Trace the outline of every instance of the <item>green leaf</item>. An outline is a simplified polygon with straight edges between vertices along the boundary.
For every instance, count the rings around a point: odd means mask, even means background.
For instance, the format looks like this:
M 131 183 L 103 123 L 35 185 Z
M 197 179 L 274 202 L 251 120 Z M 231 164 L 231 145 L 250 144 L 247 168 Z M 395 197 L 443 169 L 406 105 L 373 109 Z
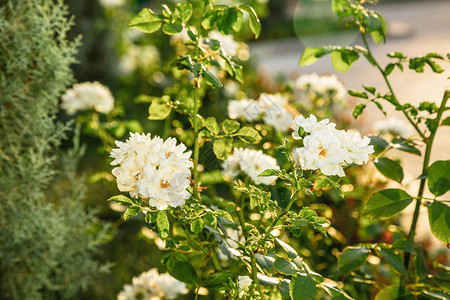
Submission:
M 205 28 L 207 30 L 213 27 L 216 21 L 217 17 L 217 10 L 215 9 L 210 9 L 205 12 L 202 18 L 202 23 L 201 23 L 204 29 Z
M 238 7 L 245 11 L 249 14 L 249 21 L 250 27 L 255 36 L 255 40 L 256 39 L 259 37 L 261 30 L 261 24 L 255 11 L 251 6 L 242 4 L 244 5 L 241 5 Z
M 397 52 L 387 54 L 388 57 L 391 58 L 406 59 L 407 57 L 401 52 L 399 52 L 395 51 Z
M 369 98 L 366 92 L 364 92 L 353 90 L 348 90 L 348 94 L 352 96 L 360 98 L 367 99 Z
M 339 17 L 344 13 L 344 9 L 349 7 L 348 2 L 347 0 L 332 0 L 332 9 L 335 14 Z
M 446 160 L 447 161 L 437 161 L 432 164 L 428 170 L 428 185 L 430 192 L 437 197 L 442 195 L 446 193 L 446 192 L 450 190 L 450 161 Z
M 272 176 L 277 176 L 279 175 L 279 171 L 274 169 L 267 169 L 265 170 L 258 175 L 259 177 Z
M 417 276 L 423 279 L 424 277 L 425 279 L 428 275 L 428 269 L 425 262 L 425 256 L 424 258 L 423 248 L 420 246 L 418 246 L 417 249 L 417 254 L 415 258 L 414 259 L 414 263 L 416 271 Z
M 375 160 L 374 163 L 379 172 L 385 176 L 386 177 L 394 180 L 400 183 L 403 179 L 404 175 L 403 170 L 400 164 L 390 159 L 385 157 L 381 157 L 381 158 Z
M 429 290 L 431 291 L 425 290 L 421 290 L 421 295 L 425 297 L 426 299 L 437 300 L 449 300 L 450 298 L 450 294 L 445 292 L 446 291 L 434 290 Z
M 259 143 L 262 139 L 262 138 L 258 132 L 254 128 L 247 126 L 246 127 L 242 127 L 237 133 L 237 136 L 246 143 L 255 144 Z
M 277 238 L 276 239 L 276 240 L 281 247 L 285 250 L 288 255 L 288 256 L 290 259 L 294 259 L 298 257 L 298 253 L 296 252 L 294 248 L 293 248 L 288 244 Z
M 217 19 L 217 27 L 222 34 L 225 35 L 230 34 L 233 29 L 235 24 L 238 20 L 238 12 L 243 13 L 234 7 L 227 7 L 226 9 L 220 10 Z
M 167 23 L 163 25 L 162 30 L 165 34 L 169 35 L 173 35 L 182 31 L 183 27 L 181 24 L 177 23 Z
M 169 235 L 169 229 L 170 225 L 165 211 L 161 210 L 160 209 L 157 213 L 156 221 L 159 234 L 162 240 L 168 237 Z
M 389 218 L 399 213 L 405 209 L 413 200 L 411 196 L 403 190 L 399 189 L 386 189 L 375 193 L 372 196 L 368 201 L 365 206 L 362 215 L 377 218 L 383 218 L 381 219 Z
M 163 120 L 167 118 L 170 114 L 172 110 L 172 108 L 166 104 L 171 99 L 167 96 L 164 96 L 160 98 L 153 100 L 149 108 L 149 115 L 148 119 L 153 120 Z
M 376 31 L 380 29 L 382 25 L 381 21 L 378 15 L 374 13 L 370 12 L 364 15 L 365 24 L 366 26 L 367 32 L 371 32 Z
M 220 139 L 216 139 L 214 142 L 213 147 L 213 151 L 217 158 L 223 160 L 227 159 L 230 154 L 231 154 L 232 150 L 232 139 L 230 138 L 222 138 Z
M 161 26 L 164 18 L 160 15 L 156 15 L 151 9 L 145 8 L 144 8 L 132 19 L 128 26 L 131 27 L 135 27 L 141 31 L 147 33 L 152 33 L 158 30 Z
M 391 63 L 389 63 L 386 67 L 384 71 L 384 74 L 387 76 L 391 74 L 395 67 L 395 64 Z
M 392 143 L 394 148 L 398 150 L 402 151 L 416 155 L 420 156 L 421 154 L 420 150 L 416 148 L 416 144 L 413 142 L 405 139 L 401 137 L 396 137 L 390 142 Z
M 335 286 L 333 286 L 326 284 L 321 285 L 321 287 L 331 296 L 333 300 L 355 300 L 348 295 L 342 290 Z
M 306 66 L 312 64 L 317 61 L 319 57 L 316 56 L 316 54 L 323 48 L 305 48 L 305 49 L 300 59 L 299 64 L 301 66 Z
M 376 88 L 371 86 L 364 86 L 363 84 L 363 88 L 370 93 L 374 95 L 376 91 Z
M 430 59 L 427 59 L 426 62 L 431 68 L 434 71 L 432 72 L 438 73 L 442 73 L 444 71 L 442 67 L 435 62 Z
M 392 285 L 385 288 L 384 288 L 376 295 L 375 300 L 408 300 L 413 299 L 413 296 L 408 289 L 405 289 L 404 295 L 400 296 L 399 293 L 400 289 L 398 285 Z
M 374 155 L 377 156 L 383 152 L 389 145 L 389 144 L 387 141 L 380 137 L 376 136 L 369 136 L 370 140 L 370 145 L 373 145 L 374 147 Z
M 402 250 L 408 252 L 412 254 L 416 254 L 416 251 L 413 244 L 406 240 L 402 239 L 397 239 L 399 240 L 395 241 L 392 245 L 394 249 L 397 249 Z
M 314 299 L 316 292 L 316 284 L 314 280 L 311 276 L 304 274 L 299 274 L 292 278 L 290 285 L 290 294 L 292 299 L 305 300 L 310 300 Z
M 279 290 L 282 298 L 282 300 L 290 300 L 292 299 L 289 293 L 289 283 L 291 282 L 285 279 L 283 280 L 282 280 L 279 286 Z
M 208 117 L 205 124 L 207 129 L 213 134 L 216 135 L 220 133 L 220 129 L 218 123 L 217 123 L 215 118 L 213 117 Z
M 338 259 L 338 266 L 340 271 L 343 275 L 347 275 L 353 271 L 363 266 L 366 262 L 370 252 L 370 249 L 364 246 L 356 246 L 354 247 L 346 247 Z
M 196 234 L 200 233 L 203 230 L 204 226 L 204 221 L 200 218 L 196 218 L 198 219 L 195 219 L 191 222 L 190 227 L 191 231 Z
M 223 86 L 219 79 L 209 71 L 206 67 L 202 65 L 202 75 L 206 80 L 206 81 L 212 85 L 217 88 L 222 88 Z
M 232 28 L 235 32 L 237 32 L 241 30 L 243 22 L 243 12 L 239 10 L 236 10 L 236 19 Z
M 107 201 L 113 201 L 122 204 L 129 204 L 133 205 L 134 204 L 131 199 L 125 196 L 121 195 L 117 195 L 117 196 L 110 197 Z
M 183 23 L 187 23 L 191 17 L 193 13 L 193 8 L 191 4 L 189 3 L 177 3 L 175 10 L 176 13 L 179 17 Z
M 223 129 L 226 134 L 232 134 L 236 132 L 240 127 L 240 126 L 239 122 L 232 120 L 227 119 L 223 121 L 222 126 Z
M 380 41 L 385 41 L 386 35 L 386 24 L 383 18 L 379 13 L 375 13 L 376 17 L 377 16 L 381 23 L 381 27 L 378 28 L 378 30 L 372 31 L 371 34 L 372 38 L 376 44 L 378 44 L 382 42 Z
M 229 279 L 232 278 L 233 274 L 229 272 L 216 272 L 218 273 L 211 274 L 211 276 L 203 282 L 202 281 L 202 286 L 203 286 L 209 289 L 217 289 L 221 288 L 224 283 L 228 282 Z
M 196 272 L 193 266 L 188 262 L 183 261 L 179 261 L 174 264 L 170 269 L 169 267 L 169 274 L 176 279 L 189 284 L 197 285 L 199 284 L 199 280 Z
M 393 250 L 388 247 L 381 245 L 377 247 L 377 250 L 381 256 L 385 259 L 386 263 L 390 265 L 392 268 L 401 274 L 405 276 L 407 276 L 407 271 L 404 265 L 403 260 L 401 255 L 394 252 Z
M 274 269 L 278 272 L 285 275 L 292 275 L 297 273 L 298 269 L 298 267 L 293 263 L 284 258 L 280 257 L 279 257 L 274 261 L 273 265 Z
M 441 125 L 446 126 L 450 126 L 450 117 L 445 118 L 442 122 Z
M 306 47 L 300 59 L 299 64 L 301 66 L 306 66 L 312 64 L 318 60 L 318 58 L 319 58 L 331 52 L 335 49 L 335 47 L 317 48 L 312 48 Z
M 128 207 L 126 211 L 125 211 L 123 215 L 123 219 L 126 220 L 131 217 L 138 215 L 138 214 L 141 210 L 142 209 L 138 206 L 133 206 L 135 205 Z
M 209 212 L 208 213 L 207 212 L 203 218 L 204 223 L 209 226 L 215 229 L 217 226 L 217 219 L 215 215 L 213 213 Z
M 366 105 L 362 103 L 357 105 L 356 105 L 354 109 L 353 110 L 352 114 L 355 119 L 360 115 L 361 115 L 366 107 Z
M 216 210 L 215 212 L 218 217 L 221 217 L 227 220 L 232 223 L 234 222 L 234 221 L 231 215 L 227 211 L 221 210 Z
M 338 49 L 331 52 L 331 60 L 334 68 L 339 72 L 346 72 L 355 61 L 359 59 L 359 55 L 356 51 L 348 49 Z
M 435 200 L 428 209 L 428 216 L 431 230 L 434 235 L 447 246 L 450 242 L 450 207 L 447 205 L 437 200 Z

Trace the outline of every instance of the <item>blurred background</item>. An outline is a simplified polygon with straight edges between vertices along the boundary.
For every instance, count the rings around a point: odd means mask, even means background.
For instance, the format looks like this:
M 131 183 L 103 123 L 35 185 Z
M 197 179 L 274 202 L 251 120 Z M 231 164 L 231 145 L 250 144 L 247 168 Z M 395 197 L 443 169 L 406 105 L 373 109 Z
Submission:
M 162 247 L 141 219 L 121 220 L 121 208 L 107 203 L 106 199 L 119 193 L 107 157 L 108 147 L 114 139 L 123 140 L 128 137 L 128 132 L 151 132 L 154 136 L 163 134 L 164 122 L 147 120 L 149 102 L 139 95 L 160 96 L 172 85 L 172 79 L 167 77 L 168 63 L 177 55 L 174 40 L 160 33 L 145 35 L 126 26 L 132 17 L 145 6 L 158 11 L 160 6 L 171 1 L 117 0 L 65 0 L 75 18 L 75 25 L 70 32 L 71 38 L 82 35 L 82 44 L 78 56 L 78 63 L 73 66 L 77 82 L 98 81 L 110 88 L 116 102 L 116 111 L 110 116 L 101 116 L 101 120 L 90 119 L 81 137 L 81 142 L 87 146 L 87 152 L 81 162 L 80 173 L 85 174 L 90 187 L 84 202 L 88 208 L 97 210 L 99 219 L 112 225 L 109 235 L 98 254 L 101 261 L 112 263 L 110 272 L 98 277 L 95 283 L 80 295 L 80 299 L 114 299 L 125 283 L 131 282 L 131 278 L 155 266 L 161 266 Z M 336 74 L 348 89 L 361 89 L 363 84 L 376 87 L 380 91 L 387 91 L 382 76 L 364 59 L 358 60 L 347 73 L 336 73 L 327 56 L 311 66 L 299 68 L 298 61 L 305 47 L 332 45 L 349 45 L 362 44 L 355 30 L 339 25 L 331 10 L 330 1 L 294 0 L 219 0 L 215 3 L 238 4 L 245 3 L 254 7 L 262 23 L 262 33 L 257 41 L 252 40 L 252 34 L 244 30 L 234 37 L 239 42 L 250 42 L 239 54 L 246 72 L 246 80 L 242 86 L 226 85 L 224 91 L 207 93 L 203 109 L 204 115 L 217 115 L 226 108 L 227 100 L 239 97 L 239 89 L 249 97 L 256 97 L 263 92 L 275 93 L 288 90 L 293 80 L 304 74 Z M 436 52 L 445 55 L 450 51 L 450 1 L 442 0 L 413 1 L 409 0 L 382 0 L 375 8 L 387 21 L 387 44 L 373 45 L 374 54 L 382 64 L 388 61 L 386 53 L 400 51 L 408 56 L 423 55 L 429 52 Z M 359 218 L 347 208 L 357 211 L 359 206 L 372 192 L 385 184 L 382 180 L 360 191 L 350 189 L 347 200 L 337 200 L 330 194 L 324 202 L 336 217 L 333 221 L 349 243 L 380 241 L 392 242 L 392 238 L 401 231 L 401 220 L 393 221 L 388 230 L 384 230 L 379 221 Z M 449 87 L 449 69 L 444 74 L 403 72 L 396 70 L 390 75 L 399 99 L 413 103 L 424 101 L 439 102 L 445 89 Z M 368 108 L 357 123 L 351 120 L 351 109 L 358 101 L 347 96 L 346 110 L 337 122 L 352 124 L 366 134 L 373 133 L 373 123 L 385 117 L 373 107 Z M 404 160 L 405 176 L 404 183 L 413 194 L 417 191 L 415 178 L 419 176 L 420 157 L 398 153 L 398 158 Z M 448 252 L 425 229 L 416 240 L 430 251 L 428 256 L 447 263 Z M 448 158 L 450 128 L 439 130 L 432 160 Z M 316 263 L 324 268 L 335 261 L 335 257 L 327 258 L 332 249 L 343 250 L 335 243 L 326 245 L 312 245 L 323 250 L 316 253 Z M 104 136 L 99 139 L 98 126 L 103 126 Z M 387 112 L 401 118 L 394 109 L 387 108 Z M 61 112 L 60 119 L 67 120 L 73 118 Z M 427 219 L 420 221 L 424 229 L 427 225 Z M 409 223 L 405 213 L 404 222 Z

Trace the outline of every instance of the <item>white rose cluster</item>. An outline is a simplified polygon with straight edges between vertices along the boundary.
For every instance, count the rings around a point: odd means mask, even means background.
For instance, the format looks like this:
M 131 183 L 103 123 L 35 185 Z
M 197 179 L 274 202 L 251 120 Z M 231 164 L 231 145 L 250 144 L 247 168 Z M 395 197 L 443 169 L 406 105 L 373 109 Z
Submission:
M 294 116 L 297 114 L 294 109 L 289 106 L 288 98 L 280 94 L 270 94 L 262 93 L 258 100 L 247 99 L 239 100 L 233 100 L 229 102 L 228 109 L 229 117 L 233 119 L 243 118 L 245 120 L 251 122 L 258 120 L 260 116 L 265 124 L 272 126 L 277 131 L 284 132 L 288 131 L 293 122 Z
M 192 151 L 185 152 L 186 147 L 183 143 L 177 144 L 176 138 L 169 138 L 165 141 L 161 138 L 157 136 L 151 138 L 150 134 L 131 133 L 129 139 L 125 142 L 116 141 L 117 148 L 112 150 L 110 157 L 114 158 L 110 165 L 119 165 L 112 170 L 112 173 L 116 178 L 119 190 L 123 192 L 129 192 L 131 197 L 140 197 L 148 199 L 150 206 L 155 207 L 159 210 L 164 210 L 169 206 L 176 207 L 184 204 L 186 199 L 190 197 L 190 193 L 186 190 L 190 184 L 191 168 L 193 164 L 190 158 Z
M 334 75 L 326 75 L 320 76 L 314 72 L 313 74 L 303 75 L 298 78 L 295 83 L 296 88 L 306 92 L 311 92 L 315 94 L 319 97 L 323 97 L 326 96 L 338 100 L 343 98 L 346 94 L 346 90 L 344 86 L 340 80 Z
M 113 110 L 114 106 L 114 99 L 109 89 L 98 82 L 83 82 L 85 83 L 74 84 L 72 89 L 67 90 L 65 94 L 62 97 L 62 102 L 61 107 L 70 115 L 74 115 L 77 111 L 84 110 L 93 109 L 103 114 L 107 114 Z
M 272 176 L 258 177 L 259 174 L 268 169 L 279 169 L 276 159 L 268 155 L 264 154 L 261 150 L 257 150 L 246 148 L 235 148 L 233 154 L 226 159 L 222 165 L 223 169 L 223 173 L 226 177 L 233 178 L 242 172 L 249 176 L 255 184 L 259 184 L 270 185 L 276 180 L 277 176 Z
M 167 273 L 159 274 L 157 269 L 155 268 L 141 274 L 137 277 L 133 277 L 132 284 L 126 284 L 123 289 L 118 295 L 117 300 L 140 300 L 175 299 L 180 294 L 186 294 L 188 291 L 186 284 L 174 278 Z
M 366 136 L 362 138 L 358 132 L 339 130 L 335 128 L 336 124 L 331 122 L 327 119 L 319 121 L 312 113 L 307 119 L 301 116 L 295 118 L 292 128 L 294 131 L 292 135 L 294 139 L 302 139 L 300 131 L 300 127 L 307 135 L 303 138 L 303 147 L 297 148 L 296 150 L 300 164 L 303 169 L 315 170 L 320 169 L 323 174 L 331 176 L 336 175 L 341 177 L 345 176 L 343 167 L 354 163 L 360 165 L 369 161 L 369 154 L 374 152 L 373 146 L 369 144 L 371 139 Z

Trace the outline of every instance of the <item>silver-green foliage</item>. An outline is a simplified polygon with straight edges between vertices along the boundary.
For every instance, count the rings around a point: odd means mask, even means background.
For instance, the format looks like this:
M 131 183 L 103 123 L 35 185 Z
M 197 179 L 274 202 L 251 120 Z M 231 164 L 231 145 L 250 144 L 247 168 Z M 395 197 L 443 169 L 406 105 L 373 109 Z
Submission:
M 7 299 L 29 299 L 72 298 L 80 288 L 85 287 L 100 267 L 93 258 L 98 238 L 88 235 L 93 216 L 85 212 L 80 202 L 84 195 L 83 184 L 75 175 L 76 150 L 61 153 L 58 149 L 69 128 L 68 124 L 57 123 L 55 117 L 62 92 L 74 81 L 70 65 L 75 62 L 74 56 L 79 42 L 68 42 L 65 36 L 73 21 L 67 18 L 68 12 L 62 1 L 42 0 L 6 0 L 0 2 L 0 213 L 0 294 Z

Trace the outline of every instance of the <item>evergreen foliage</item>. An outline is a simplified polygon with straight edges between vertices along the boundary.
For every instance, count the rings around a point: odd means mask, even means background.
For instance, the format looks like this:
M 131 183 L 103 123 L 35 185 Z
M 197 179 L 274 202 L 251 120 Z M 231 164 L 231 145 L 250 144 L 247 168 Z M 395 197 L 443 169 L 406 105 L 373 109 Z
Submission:
M 43 0 L 5 0 L 0 3 L 0 196 L 0 296 L 9 299 L 30 299 L 73 298 L 80 288 L 85 288 L 101 266 L 93 259 L 100 236 L 89 234 L 92 224 L 93 215 L 84 211 L 81 203 L 85 190 L 82 180 L 76 176 L 75 167 L 81 152 L 79 146 L 64 153 L 58 149 L 70 128 L 69 124 L 64 124 L 55 120 L 61 93 L 74 81 L 70 66 L 73 62 L 80 41 L 68 42 L 65 35 L 74 21 L 67 17 L 68 13 L 63 1 Z

